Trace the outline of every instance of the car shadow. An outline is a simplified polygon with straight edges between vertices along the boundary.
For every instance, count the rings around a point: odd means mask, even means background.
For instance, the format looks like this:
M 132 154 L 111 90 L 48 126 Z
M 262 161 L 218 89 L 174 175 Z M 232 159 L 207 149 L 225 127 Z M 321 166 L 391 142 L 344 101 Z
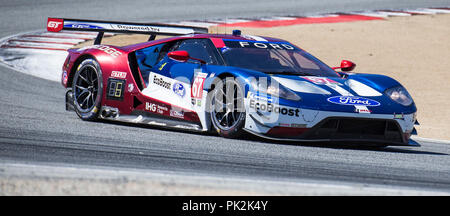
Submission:
M 343 142 L 307 142 L 281 141 L 265 139 L 249 133 L 246 133 L 246 135 L 237 139 L 240 140 L 254 142 L 286 145 L 295 146 L 309 147 L 322 148 L 345 149 L 353 150 L 370 151 L 387 152 L 391 153 L 414 154 L 443 155 L 449 155 L 444 153 L 416 150 L 410 148 L 416 148 L 418 147 L 398 146 L 384 146 L 380 145 L 355 143 Z M 107 120 L 100 120 L 96 123 L 112 124 L 125 126 L 158 130 L 169 131 L 179 133 L 193 134 L 198 135 L 204 137 L 220 137 L 218 134 L 205 132 L 185 130 L 152 125 L 131 123 L 115 121 Z
M 420 150 L 420 147 L 402 146 L 387 146 L 380 144 L 374 144 L 353 142 L 308 142 L 286 141 L 280 141 L 264 139 L 250 133 L 249 136 L 246 136 L 240 140 L 242 140 L 259 142 L 263 141 L 266 143 L 278 144 L 294 146 L 311 147 L 322 148 L 345 149 L 353 150 L 370 151 L 387 152 L 392 153 L 415 154 L 440 155 L 449 155 L 449 154 L 437 152 L 433 152 Z M 416 149 L 410 149 L 414 147 Z

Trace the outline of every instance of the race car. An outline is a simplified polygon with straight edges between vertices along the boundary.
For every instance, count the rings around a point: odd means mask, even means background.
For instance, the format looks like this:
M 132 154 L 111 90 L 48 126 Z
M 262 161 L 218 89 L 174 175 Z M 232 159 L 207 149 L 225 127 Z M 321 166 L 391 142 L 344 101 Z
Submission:
M 409 137 L 416 132 L 416 106 L 408 91 L 397 81 L 387 76 L 371 74 L 351 73 L 355 66 L 351 61 L 342 60 L 340 67 L 330 67 L 298 46 L 282 39 L 242 34 L 240 30 L 234 30 L 232 34 L 208 34 L 208 28 L 150 23 L 144 24 L 138 23 L 48 18 L 47 29 L 54 32 L 66 30 L 99 32 L 94 45 L 70 50 L 62 68 L 62 84 L 66 89 L 66 110 L 74 110 L 82 120 L 96 120 L 101 119 L 151 125 L 197 131 L 217 133 L 225 138 L 237 138 L 249 133 L 266 139 L 299 142 L 334 142 L 367 143 L 379 145 L 421 146 Z M 104 32 L 149 34 L 149 41 L 121 47 L 101 44 Z M 155 40 L 156 35 L 167 35 L 172 37 Z

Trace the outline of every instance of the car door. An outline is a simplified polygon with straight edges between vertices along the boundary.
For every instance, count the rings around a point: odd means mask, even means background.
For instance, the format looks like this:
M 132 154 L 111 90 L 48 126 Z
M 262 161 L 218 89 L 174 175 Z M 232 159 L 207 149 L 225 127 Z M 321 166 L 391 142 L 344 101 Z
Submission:
M 220 59 L 214 46 L 210 39 L 188 39 L 180 41 L 174 48 L 173 51 L 187 51 L 192 59 L 190 59 L 185 62 L 180 62 L 173 60 L 171 61 L 175 62 L 170 66 L 170 73 L 173 78 L 182 82 L 189 85 L 188 96 L 189 100 L 193 105 L 197 106 L 201 106 L 203 97 L 203 85 L 206 78 L 210 72 L 208 69 L 208 65 L 216 65 L 220 64 Z M 203 64 L 197 59 L 203 60 L 205 63 Z
M 146 96 L 171 104 L 174 110 L 171 116 L 176 117 L 182 117 L 183 113 L 175 109 L 195 110 L 193 106 L 202 103 L 195 100 L 203 98 L 203 82 L 208 73 L 207 69 L 207 65 L 212 64 L 218 64 L 216 55 L 214 51 L 212 42 L 208 39 L 184 39 L 168 44 L 162 44 L 143 49 L 142 52 L 136 52 L 136 56 L 141 73 L 146 85 L 142 92 Z M 179 61 L 169 58 L 167 52 L 183 50 L 188 52 L 191 57 L 203 60 L 206 64 L 201 64 L 198 60 L 190 59 L 184 62 Z

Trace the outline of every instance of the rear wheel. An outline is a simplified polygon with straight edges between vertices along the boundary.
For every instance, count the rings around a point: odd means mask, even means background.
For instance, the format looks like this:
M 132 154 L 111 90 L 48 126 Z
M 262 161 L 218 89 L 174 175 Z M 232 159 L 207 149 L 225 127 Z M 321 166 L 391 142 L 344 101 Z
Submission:
M 99 64 L 95 60 L 91 59 L 86 59 L 79 65 L 73 79 L 72 85 L 73 99 L 73 103 L 75 111 L 80 118 L 84 120 L 93 120 L 97 119 L 101 105 L 102 93 L 103 92 L 102 75 L 101 70 Z
M 229 138 L 236 138 L 240 136 L 244 133 L 243 128 L 245 124 L 244 94 L 244 90 L 237 80 L 236 81 L 233 77 L 229 77 L 218 82 L 217 81 L 210 100 L 210 109 L 211 121 L 214 128 L 221 136 Z

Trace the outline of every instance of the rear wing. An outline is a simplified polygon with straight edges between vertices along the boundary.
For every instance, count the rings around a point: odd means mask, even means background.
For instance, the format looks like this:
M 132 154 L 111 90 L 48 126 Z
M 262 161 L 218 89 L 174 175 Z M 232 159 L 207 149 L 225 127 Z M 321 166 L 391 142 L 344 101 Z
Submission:
M 149 41 L 155 39 L 156 35 L 166 35 L 171 36 L 191 34 L 204 33 L 208 33 L 208 29 L 200 27 L 176 25 L 172 25 L 159 23 L 137 23 L 125 22 L 107 21 L 85 20 L 77 19 L 55 18 L 50 18 L 49 16 L 47 23 L 47 30 L 53 32 L 58 32 L 62 30 L 75 31 L 90 31 L 99 32 L 95 41 L 94 44 L 100 44 L 103 37 L 104 32 L 123 33 L 146 34 L 150 35 Z

